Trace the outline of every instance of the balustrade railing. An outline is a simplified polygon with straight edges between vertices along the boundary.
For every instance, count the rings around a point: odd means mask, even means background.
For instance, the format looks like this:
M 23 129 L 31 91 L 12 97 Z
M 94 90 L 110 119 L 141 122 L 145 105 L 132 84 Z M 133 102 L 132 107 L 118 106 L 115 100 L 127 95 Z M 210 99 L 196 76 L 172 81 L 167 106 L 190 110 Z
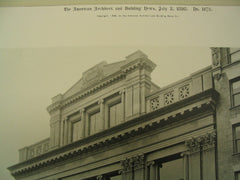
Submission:
M 174 103 L 184 99 L 213 87 L 212 82 L 212 75 L 209 67 L 197 73 L 196 73 L 189 77 L 175 83 L 169 85 L 156 91 L 151 93 L 146 99 L 147 108 L 147 112 L 149 112 L 154 111 L 163 107 Z
M 49 142 L 50 138 L 46 138 L 48 139 L 45 139 L 30 146 L 26 147 L 23 148 L 19 150 L 19 158 L 20 162 L 27 160 L 40 155 L 46 153 L 48 150 L 49 152 Z

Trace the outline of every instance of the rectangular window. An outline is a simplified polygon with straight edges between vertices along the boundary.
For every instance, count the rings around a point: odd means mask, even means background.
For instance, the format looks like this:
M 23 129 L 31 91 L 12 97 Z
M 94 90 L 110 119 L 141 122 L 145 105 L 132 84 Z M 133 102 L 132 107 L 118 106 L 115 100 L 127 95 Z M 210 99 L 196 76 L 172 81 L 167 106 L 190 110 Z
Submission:
M 116 125 L 120 124 L 123 120 L 122 104 L 120 103 L 116 103 L 118 104 L 115 104 L 109 107 L 109 113 L 110 127 L 116 126 Z
M 239 60 L 240 60 L 240 48 L 230 48 L 230 58 L 231 62 L 235 62 Z
M 76 121 L 72 123 L 72 142 L 76 141 L 82 138 L 83 125 L 81 120 L 77 121 Z
M 234 149 L 234 153 L 240 153 L 240 123 L 233 126 L 233 137 Z
M 96 112 L 96 113 L 90 115 L 89 119 L 90 121 L 90 135 L 94 134 L 98 132 L 102 129 L 102 122 L 100 118 L 100 112 Z
M 240 78 L 237 79 L 231 82 L 231 87 L 232 103 L 232 107 L 234 107 L 240 105 Z

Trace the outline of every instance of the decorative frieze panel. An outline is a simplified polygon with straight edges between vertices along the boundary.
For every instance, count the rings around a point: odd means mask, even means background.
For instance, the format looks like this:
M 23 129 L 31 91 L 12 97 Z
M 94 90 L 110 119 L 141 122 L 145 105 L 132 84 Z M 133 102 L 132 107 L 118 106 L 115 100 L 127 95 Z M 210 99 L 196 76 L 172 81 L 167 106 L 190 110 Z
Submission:
M 142 153 L 141 155 L 133 156 L 135 157 L 126 158 L 125 160 L 121 161 L 122 171 L 120 172 L 125 172 L 132 171 L 134 167 L 135 169 L 142 168 L 144 166 L 145 162 L 144 156 Z
M 174 101 L 174 91 L 171 91 L 165 94 L 164 95 L 164 104 L 167 105 L 172 104 Z
M 159 108 L 160 106 L 160 102 L 159 97 L 155 97 L 157 98 L 151 99 L 150 104 L 151 102 L 151 110 L 155 110 Z
M 216 132 L 214 131 L 215 132 L 208 133 L 205 135 L 194 138 L 193 136 L 193 138 L 186 141 L 185 144 L 189 149 L 189 150 L 191 153 L 198 152 L 201 150 L 207 150 L 212 148 L 215 147 L 216 141 Z
M 180 100 L 186 98 L 190 96 L 190 88 L 189 84 L 186 85 L 179 88 L 179 98 Z

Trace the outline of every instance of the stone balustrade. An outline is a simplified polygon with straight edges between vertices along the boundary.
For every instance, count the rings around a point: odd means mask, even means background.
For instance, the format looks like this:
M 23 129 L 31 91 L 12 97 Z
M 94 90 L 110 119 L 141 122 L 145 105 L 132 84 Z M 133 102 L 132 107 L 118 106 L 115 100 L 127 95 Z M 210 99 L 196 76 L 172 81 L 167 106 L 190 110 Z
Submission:
M 208 67 L 204 69 L 195 73 L 188 77 L 180 81 L 176 82 L 158 90 L 153 92 L 148 96 L 146 98 L 147 109 L 147 113 L 151 112 L 179 101 L 194 95 L 204 91 L 213 87 L 212 80 L 212 74 L 211 69 L 212 68 Z
M 45 139 L 30 146 L 26 147 L 23 148 L 19 150 L 19 161 L 21 162 L 35 157 L 45 153 L 49 151 L 49 144 L 50 138 L 46 138 L 48 139 Z

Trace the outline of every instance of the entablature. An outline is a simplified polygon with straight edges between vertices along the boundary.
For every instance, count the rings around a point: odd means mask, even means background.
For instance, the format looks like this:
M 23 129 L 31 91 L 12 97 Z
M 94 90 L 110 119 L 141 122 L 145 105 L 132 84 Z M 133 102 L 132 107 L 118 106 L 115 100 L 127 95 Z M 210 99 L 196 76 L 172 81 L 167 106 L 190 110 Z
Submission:
M 215 104 L 218 97 L 218 93 L 213 89 L 210 89 L 164 107 L 148 113 L 139 117 L 135 118 L 106 130 L 72 143 L 54 150 L 48 152 L 32 159 L 22 162 L 9 168 L 14 176 L 19 174 L 26 173 L 33 170 L 50 165 L 57 162 L 64 161 L 67 159 L 97 150 L 99 148 L 113 144 L 125 139 L 140 135 L 143 135 L 144 132 L 148 132 L 157 128 L 160 130 L 167 127 L 171 124 L 183 121 L 188 117 L 198 116 L 198 113 L 204 114 L 204 113 L 215 113 Z

